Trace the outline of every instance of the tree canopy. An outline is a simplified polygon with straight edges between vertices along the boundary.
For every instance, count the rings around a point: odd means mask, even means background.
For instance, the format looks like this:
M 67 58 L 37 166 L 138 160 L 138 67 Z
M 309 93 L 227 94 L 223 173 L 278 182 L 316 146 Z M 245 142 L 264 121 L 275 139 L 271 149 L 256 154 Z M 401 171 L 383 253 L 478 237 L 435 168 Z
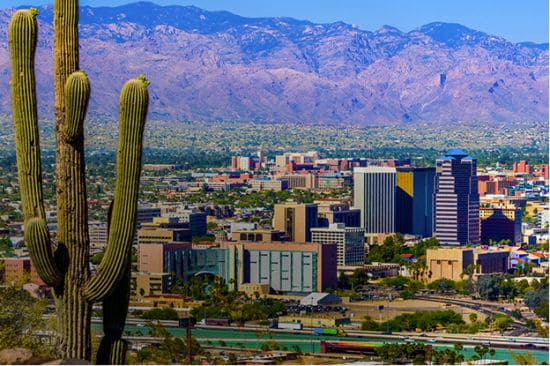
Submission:
M 48 327 L 42 316 L 45 310 L 47 304 L 45 300 L 38 300 L 32 297 L 27 291 L 10 287 L 0 288 L 0 349 L 19 347 L 27 348 L 32 350 L 34 356 L 39 357 L 51 356 L 52 350 L 48 344 L 41 337 L 47 338 Z

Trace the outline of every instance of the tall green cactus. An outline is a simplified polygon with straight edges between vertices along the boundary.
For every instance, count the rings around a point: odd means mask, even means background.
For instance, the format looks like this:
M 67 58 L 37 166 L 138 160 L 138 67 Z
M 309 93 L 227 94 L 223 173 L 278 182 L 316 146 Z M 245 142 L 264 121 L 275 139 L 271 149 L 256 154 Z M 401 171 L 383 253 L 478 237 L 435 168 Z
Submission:
M 13 15 L 9 28 L 9 38 L 11 69 L 11 91 L 19 182 L 25 223 L 25 237 L 31 258 L 41 278 L 54 289 L 58 317 L 59 333 L 58 351 L 62 358 L 91 359 L 90 325 L 92 304 L 103 300 L 104 312 L 104 336 L 97 358 L 100 363 L 124 364 L 127 345 L 121 338 L 127 313 L 130 275 L 131 248 L 137 219 L 137 204 L 141 163 L 143 133 L 148 105 L 147 81 L 143 76 L 127 81 L 122 89 L 120 97 L 120 137 L 117 156 L 117 179 L 115 197 L 109 217 L 109 237 L 107 250 L 95 277 L 90 275 L 89 262 L 89 243 L 84 160 L 84 121 L 90 94 L 90 87 L 87 75 L 78 69 L 78 0 L 54 0 L 54 71 L 56 138 L 56 193 L 58 224 L 57 243 L 52 243 L 46 223 L 43 199 L 34 67 L 34 56 L 37 39 L 36 9 L 20 10 Z

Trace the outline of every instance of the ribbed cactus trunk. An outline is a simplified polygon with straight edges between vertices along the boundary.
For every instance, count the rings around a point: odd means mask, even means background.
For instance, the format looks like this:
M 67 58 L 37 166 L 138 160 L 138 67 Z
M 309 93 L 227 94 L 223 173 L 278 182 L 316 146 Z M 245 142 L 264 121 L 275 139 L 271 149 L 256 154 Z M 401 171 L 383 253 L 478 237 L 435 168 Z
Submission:
M 85 300 L 82 292 L 90 274 L 88 261 L 89 245 L 87 222 L 86 185 L 84 171 L 84 148 L 82 127 L 71 140 L 67 137 L 68 123 L 83 124 L 84 113 L 81 121 L 67 121 L 65 84 L 71 74 L 79 69 L 78 30 L 78 1 L 55 0 L 54 5 L 54 73 L 56 144 L 57 161 L 56 166 L 56 193 L 58 228 L 58 251 L 63 262 L 62 267 L 67 268 L 63 288 L 56 292 L 60 330 L 62 334 L 60 346 L 63 354 L 70 358 L 90 359 L 90 321 L 81 321 L 91 317 L 91 304 Z M 85 101 L 82 107 L 85 112 L 88 100 L 85 96 Z M 89 98 L 89 85 L 86 91 Z
M 55 0 L 54 5 L 54 67 L 56 146 L 56 192 L 58 227 L 57 244 L 52 244 L 48 231 L 44 213 L 34 70 L 34 56 L 37 38 L 36 10 L 21 10 L 15 13 L 10 24 L 9 33 L 11 68 L 11 91 L 19 181 L 25 224 L 25 236 L 31 258 L 43 280 L 54 289 L 59 328 L 58 352 L 62 358 L 91 359 L 90 321 L 92 304 L 98 301 L 104 301 L 104 325 L 105 335 L 98 356 L 100 363 L 124 363 L 127 346 L 121 338 L 127 311 L 130 273 L 131 246 L 136 223 L 143 133 L 148 104 L 147 80 L 143 77 L 129 80 L 123 87 L 120 98 L 120 137 L 117 156 L 117 179 L 115 197 L 109 224 L 109 237 L 107 250 L 95 277 L 90 277 L 84 151 L 84 121 L 90 94 L 90 85 L 86 74 L 78 69 L 78 0 Z

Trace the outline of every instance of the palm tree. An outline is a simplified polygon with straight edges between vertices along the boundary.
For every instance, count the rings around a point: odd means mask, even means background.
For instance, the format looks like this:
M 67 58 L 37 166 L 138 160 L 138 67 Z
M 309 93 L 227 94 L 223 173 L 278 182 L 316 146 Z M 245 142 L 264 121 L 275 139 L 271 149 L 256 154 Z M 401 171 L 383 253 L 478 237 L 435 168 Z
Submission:
M 407 269 L 411 272 L 412 272 L 414 280 L 422 280 L 427 269 L 427 267 L 423 260 L 418 259 L 414 262 L 408 262 L 406 265 Z
M 468 278 L 466 282 L 467 285 L 466 288 L 468 292 L 472 292 L 473 290 L 473 277 L 474 273 L 478 271 L 479 267 L 479 264 L 469 264 L 463 271 L 460 275 L 461 280 L 465 275 L 469 277 Z

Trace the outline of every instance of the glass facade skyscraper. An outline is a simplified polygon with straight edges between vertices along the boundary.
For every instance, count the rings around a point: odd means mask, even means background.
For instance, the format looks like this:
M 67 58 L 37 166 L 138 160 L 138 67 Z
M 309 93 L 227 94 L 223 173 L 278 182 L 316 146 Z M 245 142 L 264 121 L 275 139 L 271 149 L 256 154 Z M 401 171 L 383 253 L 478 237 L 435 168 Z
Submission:
M 480 228 L 478 182 L 476 170 L 477 166 L 476 160 L 462 150 L 454 149 L 449 151 L 443 156 L 436 160 L 436 171 L 434 201 L 434 227 L 435 235 L 442 245 L 465 245 L 469 243 L 479 243 L 480 237 Z
M 414 167 L 397 167 L 396 207 L 396 232 L 403 234 L 412 234 L 421 237 L 431 237 L 433 234 L 433 208 L 435 168 L 431 167 L 426 168 Z

